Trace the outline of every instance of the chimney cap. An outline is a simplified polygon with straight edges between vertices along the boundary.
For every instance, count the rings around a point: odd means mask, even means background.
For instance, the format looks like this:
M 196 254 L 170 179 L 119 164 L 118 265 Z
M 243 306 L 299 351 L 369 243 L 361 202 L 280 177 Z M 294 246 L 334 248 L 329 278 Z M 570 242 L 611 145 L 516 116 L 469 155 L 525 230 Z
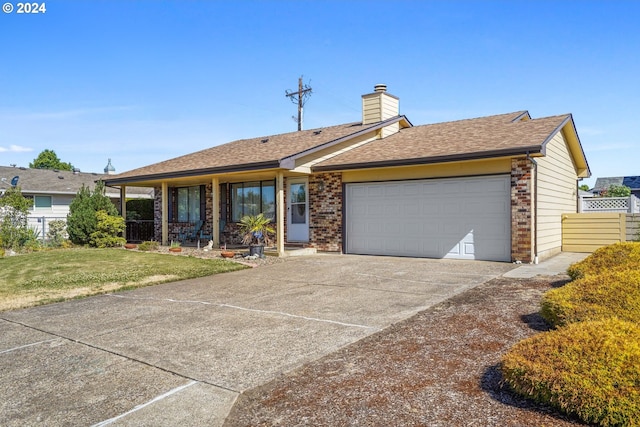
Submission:
M 374 87 L 374 91 L 377 92 L 386 92 L 387 88 L 387 85 L 385 84 L 376 84 Z

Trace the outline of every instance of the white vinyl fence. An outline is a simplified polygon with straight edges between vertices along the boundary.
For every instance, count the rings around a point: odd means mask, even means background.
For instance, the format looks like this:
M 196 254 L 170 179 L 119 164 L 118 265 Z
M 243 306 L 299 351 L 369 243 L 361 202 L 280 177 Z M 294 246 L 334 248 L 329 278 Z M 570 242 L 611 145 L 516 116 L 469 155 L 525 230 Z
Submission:
M 66 215 L 59 216 L 28 216 L 28 227 L 36 230 L 39 234 L 39 239 L 44 243 L 48 240 L 47 235 L 49 229 L 49 225 L 51 221 L 58 220 L 62 220 L 66 222 Z
M 640 213 L 640 199 L 633 195 L 629 197 L 580 197 L 579 212 L 582 213 L 598 212 L 617 213 Z

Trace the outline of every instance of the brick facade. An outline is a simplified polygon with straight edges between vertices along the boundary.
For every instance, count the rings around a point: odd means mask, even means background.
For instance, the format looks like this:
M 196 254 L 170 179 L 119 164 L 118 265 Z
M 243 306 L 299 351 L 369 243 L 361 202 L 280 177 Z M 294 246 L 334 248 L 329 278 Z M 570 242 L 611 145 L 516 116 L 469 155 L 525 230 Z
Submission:
M 162 240 L 162 187 L 154 187 L 154 240 L 161 242 Z M 202 228 L 203 233 L 206 235 L 212 235 L 212 213 L 213 209 L 212 188 L 212 183 L 205 185 L 205 219 Z M 169 222 L 168 227 L 168 239 L 170 243 L 173 240 L 178 240 L 178 234 L 180 229 L 185 225 L 181 224 Z M 173 206 L 176 202 L 175 200 L 171 200 L 168 206 Z M 169 197 L 172 197 L 172 192 L 169 190 Z
M 511 253 L 512 261 L 520 261 L 524 263 L 531 263 L 534 257 L 533 250 L 533 167 L 532 161 L 525 159 L 511 159 Z
M 309 184 L 309 198 L 310 246 L 322 251 L 342 251 L 342 216 L 343 210 L 342 173 L 323 173 L 311 176 Z M 322 181 L 324 187 L 324 191 L 319 191 L 319 186 Z

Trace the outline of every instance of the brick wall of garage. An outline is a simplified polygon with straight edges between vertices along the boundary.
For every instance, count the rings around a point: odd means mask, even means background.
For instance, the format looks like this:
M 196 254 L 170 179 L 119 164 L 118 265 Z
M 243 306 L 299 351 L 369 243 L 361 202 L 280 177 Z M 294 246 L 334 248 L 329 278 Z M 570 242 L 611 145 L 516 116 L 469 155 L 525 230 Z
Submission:
M 342 173 L 320 173 L 311 176 L 309 182 L 309 220 L 310 224 L 309 237 L 309 246 L 322 251 L 342 251 L 342 228 L 343 196 Z M 320 192 L 320 182 L 325 188 Z
M 528 263 L 533 262 L 533 183 L 532 162 L 526 159 L 512 159 L 511 165 L 511 249 L 512 261 L 520 261 L 524 263 Z

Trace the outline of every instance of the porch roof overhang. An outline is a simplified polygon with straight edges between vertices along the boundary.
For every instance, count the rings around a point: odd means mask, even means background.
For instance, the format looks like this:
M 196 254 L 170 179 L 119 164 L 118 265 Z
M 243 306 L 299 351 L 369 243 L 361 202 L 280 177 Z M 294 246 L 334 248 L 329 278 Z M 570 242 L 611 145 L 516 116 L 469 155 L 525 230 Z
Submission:
M 113 186 L 133 184 L 141 186 L 155 184 L 165 180 L 171 179 L 190 178 L 231 173 L 258 171 L 263 170 L 280 168 L 280 161 L 276 160 L 260 162 L 208 168 L 185 170 L 128 177 L 107 179 L 105 181 L 105 185 Z

